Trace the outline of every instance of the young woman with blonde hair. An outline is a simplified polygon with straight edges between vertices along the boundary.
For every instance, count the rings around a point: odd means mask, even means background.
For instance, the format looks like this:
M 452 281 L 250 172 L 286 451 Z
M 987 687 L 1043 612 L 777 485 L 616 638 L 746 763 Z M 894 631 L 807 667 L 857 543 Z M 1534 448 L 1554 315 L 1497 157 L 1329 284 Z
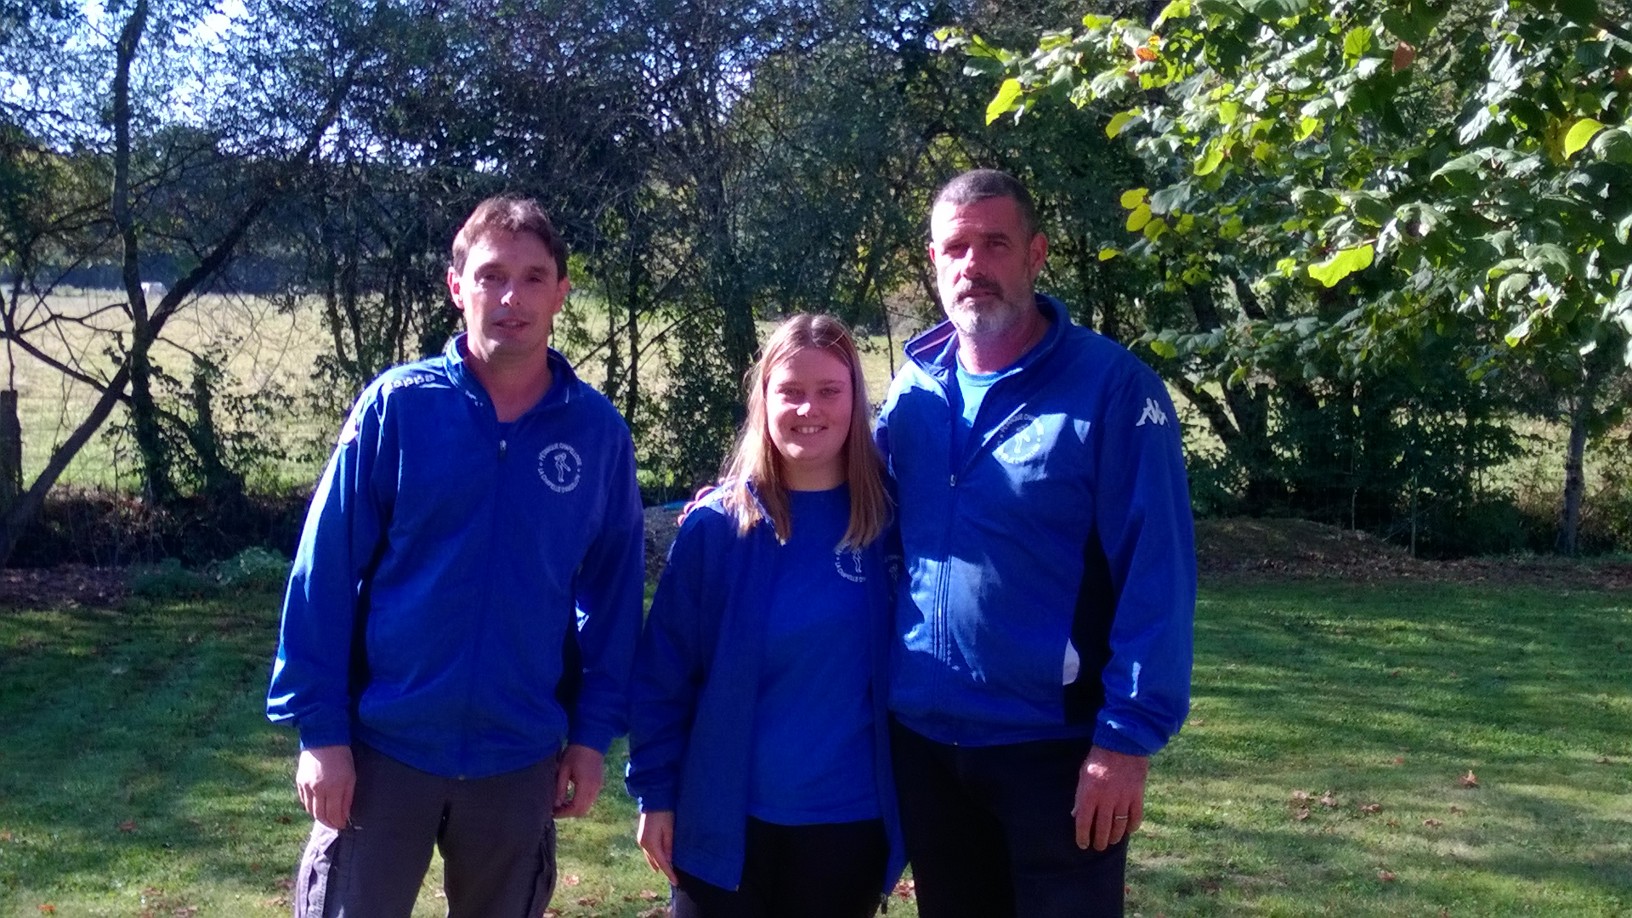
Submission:
M 892 517 L 882 463 L 870 436 L 870 408 L 853 338 L 840 320 L 824 315 L 797 315 L 777 326 L 749 375 L 748 414 L 719 487 L 689 513 L 673 546 L 642 637 L 631 692 L 629 790 L 641 806 L 638 840 L 651 865 L 671 880 L 675 918 L 863 918 L 873 912 L 904 866 L 888 756 L 886 698 L 892 576 L 884 555 Z

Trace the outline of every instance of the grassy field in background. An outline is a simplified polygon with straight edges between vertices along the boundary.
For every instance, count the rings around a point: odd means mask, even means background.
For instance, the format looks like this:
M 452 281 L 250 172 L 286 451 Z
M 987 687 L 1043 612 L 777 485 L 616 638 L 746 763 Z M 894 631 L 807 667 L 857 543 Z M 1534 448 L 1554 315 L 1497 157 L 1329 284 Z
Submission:
M 192 377 L 192 354 L 220 354 L 231 384 L 224 394 L 279 389 L 298 397 L 311 384 L 315 358 L 329 346 L 316 309 L 280 312 L 272 301 L 253 297 L 208 295 L 188 304 L 167 324 L 164 339 L 151 354 L 156 366 L 186 386 Z M 23 469 L 25 484 L 41 472 L 54 448 L 65 440 L 97 400 L 94 388 L 73 380 L 18 349 L 11 350 L 13 365 L 0 364 L 19 393 L 19 418 L 23 432 Z M 109 379 L 117 369 L 107 352 L 114 346 L 123 314 L 111 305 L 124 302 L 122 293 L 103 290 L 68 290 L 49 297 L 50 310 L 73 320 L 55 324 L 57 335 L 32 335 L 30 339 L 54 358 L 77 366 L 88 375 Z M 118 455 L 107 432 L 126 417 L 121 406 L 72 462 L 60 481 L 71 486 L 106 489 L 134 487 L 137 471 L 133 457 Z M 310 434 L 301 417 L 276 427 L 280 437 Z M 313 478 L 317 472 L 301 469 L 297 474 Z
M 1130 867 L 1130 915 L 1632 916 L 1632 601 L 1624 595 L 1509 586 L 1408 583 L 1367 585 L 1322 581 L 1204 586 L 1198 613 L 1194 714 L 1183 734 L 1155 761 L 1146 819 Z M 291 793 L 294 735 L 264 723 L 260 706 L 277 627 L 274 596 L 250 594 L 204 601 L 133 599 L 122 609 L 0 609 L 0 918 L 53 915 L 286 915 L 289 875 L 308 826 Z M 620 788 L 621 756 L 609 757 L 608 790 L 591 819 L 564 824 L 557 910 L 562 916 L 641 916 L 659 906 L 661 889 L 631 841 L 633 810 Z M 441 915 L 434 869 L 416 915 Z M 897 902 L 890 915 L 915 915 L 910 902 Z
M 152 354 L 156 365 L 185 385 L 191 378 L 191 354 L 220 352 L 228 377 L 225 394 L 279 390 L 297 399 L 297 415 L 260 433 L 286 439 L 285 446 L 328 442 L 341 419 L 311 417 L 304 398 L 313 384 L 314 361 L 332 347 L 315 301 L 292 312 L 279 310 L 272 301 L 253 297 L 210 295 L 186 305 L 166 327 L 165 339 Z M 70 379 L 18 349 L 8 364 L 0 350 L 0 386 L 13 379 L 18 392 L 25 482 L 31 481 L 96 401 L 95 389 Z M 76 361 L 86 372 L 105 379 L 116 370 L 106 351 L 115 344 L 118 312 L 108 308 L 123 298 L 115 291 L 71 290 L 50 297 L 49 308 L 76 321 L 60 324 L 63 335 L 30 337 L 57 360 Z M 107 431 L 125 418 L 122 406 L 73 461 L 60 481 L 67 486 L 104 489 L 134 488 L 138 478 L 133 456 L 119 456 Z M 604 329 L 604 304 L 592 291 L 573 291 L 561 323 L 582 333 L 557 335 L 556 343 L 578 364 L 586 380 L 598 386 L 604 374 L 597 355 L 567 340 L 591 340 Z M 893 339 L 894 350 L 882 335 L 860 341 L 871 398 L 881 402 L 899 356 L 900 338 Z M 272 469 L 271 487 L 307 484 L 318 476 L 321 460 L 315 456 Z M 642 383 L 651 389 L 665 385 L 660 363 L 648 354 Z M 761 323 L 762 337 L 774 323 Z

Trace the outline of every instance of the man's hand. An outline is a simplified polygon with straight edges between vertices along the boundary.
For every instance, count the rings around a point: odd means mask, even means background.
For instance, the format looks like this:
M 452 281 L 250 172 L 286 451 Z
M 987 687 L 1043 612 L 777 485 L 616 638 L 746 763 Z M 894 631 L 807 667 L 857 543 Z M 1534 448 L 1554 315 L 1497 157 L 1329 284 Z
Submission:
M 679 885 L 672 863 L 675 817 L 674 811 L 656 811 L 640 813 L 637 831 L 637 841 L 652 869 L 666 876 L 671 884 Z
M 1118 843 L 1138 829 L 1142 821 L 1144 790 L 1149 767 L 1149 757 L 1124 754 L 1095 746 L 1080 769 L 1073 811 L 1076 843 L 1082 849 L 1104 850 Z
M 597 798 L 604 780 L 604 756 L 593 749 L 580 745 L 568 745 L 562 753 L 558 768 L 556 796 L 553 814 L 556 818 L 580 817 L 586 815 Z
M 356 776 L 352 752 L 348 745 L 333 745 L 302 750 L 299 756 L 295 780 L 299 800 L 307 812 L 316 820 L 331 829 L 343 830 L 349 821 L 356 785 Z

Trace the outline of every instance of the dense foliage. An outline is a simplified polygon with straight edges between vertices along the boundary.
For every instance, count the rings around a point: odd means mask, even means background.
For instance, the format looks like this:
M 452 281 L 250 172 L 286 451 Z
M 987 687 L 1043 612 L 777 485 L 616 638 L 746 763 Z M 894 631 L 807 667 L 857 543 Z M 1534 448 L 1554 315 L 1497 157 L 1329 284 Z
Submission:
M 1458 526 L 1474 525 L 1480 475 L 1511 454 L 1510 418 L 1523 413 L 1560 414 L 1573 428 L 1564 528 L 1570 548 L 1581 495 L 1581 450 L 1620 420 L 1632 350 L 1632 76 L 1632 37 L 1623 5 L 1591 0 L 1446 4 L 1407 0 L 1176 0 L 1151 21 L 1090 15 L 1076 31 L 1046 33 L 1033 53 L 1019 54 L 962 36 L 977 68 L 1005 76 L 987 117 L 1054 115 L 1062 99 L 1130 145 L 1146 167 L 1143 181 L 1118 188 L 1129 240 L 1105 247 L 1099 257 L 1131 256 L 1157 272 L 1163 292 L 1186 307 L 1169 326 L 1148 328 L 1144 342 L 1212 425 L 1252 510 L 1283 500 L 1305 512 L 1376 527 L 1430 499 Z
M 943 178 L 974 163 L 1010 169 L 1037 191 L 1052 250 L 1043 285 L 1071 302 L 1079 320 L 1143 350 L 1195 411 L 1191 468 L 1202 512 L 1293 513 L 1387 533 L 1435 551 L 1534 545 L 1492 472 L 1515 455 L 1519 420 L 1557 421 L 1572 430 L 1564 532 L 1582 515 L 1586 446 L 1613 457 L 1632 313 L 1628 15 L 1613 0 L 1432 4 L 1421 1 L 1103 0 L 1075 31 L 1043 31 L 1081 15 L 1080 4 L 909 0 L 665 0 L 657 3 L 265 0 L 114 0 L 97 6 L 23 0 L 0 9 L 0 337 L 9 367 L 35 361 L 98 397 L 53 443 L 47 467 L 5 511 L 5 556 L 77 451 L 107 428 L 140 470 L 140 499 L 156 509 L 204 505 L 253 515 L 249 471 L 290 457 L 289 415 L 313 412 L 326 432 L 361 385 L 385 366 L 437 350 L 457 324 L 441 283 L 454 224 L 482 197 L 505 190 L 540 197 L 571 243 L 573 284 L 598 308 L 569 311 L 557 338 L 630 420 L 649 497 L 671 498 L 712 477 L 741 412 L 739 383 L 755 349 L 756 322 L 802 308 L 834 311 L 893 347 L 936 314 L 922 249 L 926 199 Z M 154 365 L 173 320 L 223 290 L 322 311 L 324 348 L 307 391 L 280 391 L 229 376 L 221 353 L 198 350 L 185 374 Z M 116 288 L 92 315 L 62 309 L 53 294 L 67 286 Z

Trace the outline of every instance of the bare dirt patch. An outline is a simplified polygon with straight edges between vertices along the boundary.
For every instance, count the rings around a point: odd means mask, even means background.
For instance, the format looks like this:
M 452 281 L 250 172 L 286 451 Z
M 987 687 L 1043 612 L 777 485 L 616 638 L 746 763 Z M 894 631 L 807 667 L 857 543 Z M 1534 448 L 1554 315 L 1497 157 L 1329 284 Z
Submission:
M 0 569 L 0 608 L 68 608 L 79 607 L 106 608 L 118 605 L 128 594 L 128 572 L 127 568 L 78 565 L 62 565 L 50 568 Z
M 1363 533 L 1303 520 L 1234 518 L 1198 520 L 1196 525 L 1198 564 L 1203 580 L 1290 579 L 1339 579 L 1351 582 L 1428 581 L 1510 584 L 1582 589 L 1632 590 L 1632 563 L 1623 559 L 1572 559 L 1555 556 L 1526 556 L 1435 561 L 1412 558 L 1407 550 Z

